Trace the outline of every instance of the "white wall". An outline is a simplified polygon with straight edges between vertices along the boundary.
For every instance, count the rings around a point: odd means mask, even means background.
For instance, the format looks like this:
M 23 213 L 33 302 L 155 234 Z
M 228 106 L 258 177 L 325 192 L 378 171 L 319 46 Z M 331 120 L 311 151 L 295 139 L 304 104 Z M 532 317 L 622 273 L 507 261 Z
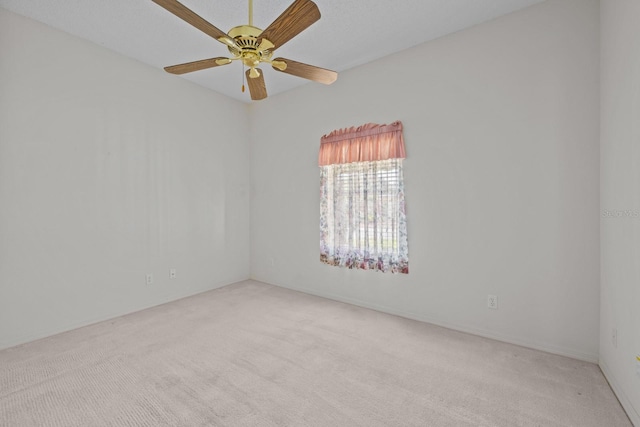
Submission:
M 82 40 L 0 9 L 0 348 L 5 347 L 248 278 L 249 228 L 248 132 L 231 124 L 246 118 L 247 106 Z M 145 286 L 145 273 L 154 273 L 155 284 Z M 178 278 L 169 281 L 169 268 L 177 268 Z
M 592 361 L 598 361 L 599 297 L 599 4 L 597 0 L 553 0 L 340 74 L 334 86 L 308 85 L 252 105 L 251 162 L 251 272 L 255 279 L 533 347 Z M 404 122 L 408 157 L 405 164 L 410 260 L 410 275 L 394 275 L 329 267 L 319 262 L 318 199 L 319 173 L 316 161 L 320 137 L 335 129 L 371 122 L 390 123 L 396 119 Z M 499 295 L 499 311 L 486 308 L 487 294 Z
M 636 425 L 640 426 L 640 370 L 636 375 L 636 355 L 640 355 L 640 105 L 640 2 L 628 0 L 601 0 L 601 185 L 601 308 L 600 365 L 630 417 Z M 612 329 L 617 329 L 617 348 L 613 346 Z

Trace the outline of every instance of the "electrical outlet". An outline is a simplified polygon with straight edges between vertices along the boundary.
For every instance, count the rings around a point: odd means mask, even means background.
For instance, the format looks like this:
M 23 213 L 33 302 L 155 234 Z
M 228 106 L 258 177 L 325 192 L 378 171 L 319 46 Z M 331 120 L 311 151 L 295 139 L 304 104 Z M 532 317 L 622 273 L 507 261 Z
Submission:
M 146 274 L 146 284 L 149 285 L 153 284 L 153 275 L 151 274 Z
M 612 338 L 612 344 L 614 348 L 617 348 L 618 346 L 618 339 L 617 330 L 618 329 L 614 328 L 612 330 L 611 340 Z
M 487 304 L 488 308 L 496 310 L 498 309 L 498 297 L 495 295 L 488 295 Z
M 174 268 L 170 269 L 170 279 L 176 279 L 176 270 L 177 269 Z

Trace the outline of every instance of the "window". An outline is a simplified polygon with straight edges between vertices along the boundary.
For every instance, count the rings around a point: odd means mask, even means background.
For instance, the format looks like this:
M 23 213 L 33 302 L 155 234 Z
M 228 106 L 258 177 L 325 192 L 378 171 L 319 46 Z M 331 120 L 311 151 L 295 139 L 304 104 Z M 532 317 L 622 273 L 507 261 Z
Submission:
M 323 138 L 321 145 L 320 169 L 320 258 L 322 262 L 336 266 L 399 273 L 408 273 L 408 252 L 403 182 L 403 167 L 404 147 L 401 123 L 397 122 L 390 125 L 377 125 L 371 124 L 358 128 L 335 132 Z

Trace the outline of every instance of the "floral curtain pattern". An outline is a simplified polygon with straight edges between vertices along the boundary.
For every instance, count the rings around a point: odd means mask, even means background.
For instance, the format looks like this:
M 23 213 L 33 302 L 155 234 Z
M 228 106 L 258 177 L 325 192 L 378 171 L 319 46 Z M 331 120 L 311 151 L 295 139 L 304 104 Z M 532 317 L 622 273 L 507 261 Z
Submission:
M 326 264 L 343 267 L 397 273 L 408 273 L 408 251 L 406 217 L 403 180 L 403 158 L 394 157 L 378 160 L 343 162 L 323 164 L 322 154 L 319 159 L 320 167 L 320 260 Z M 364 135 L 368 145 L 365 150 L 360 150 L 354 142 L 355 138 L 345 144 L 346 138 L 335 139 L 336 132 L 329 135 L 342 147 L 332 147 L 333 154 L 360 151 L 384 153 L 394 152 L 404 156 L 404 144 L 401 138 L 401 124 L 396 121 L 393 132 L 377 132 L 372 140 L 371 134 Z M 369 130 L 379 131 L 382 126 L 367 124 Z M 376 148 L 376 139 L 383 142 L 384 150 Z M 396 131 L 400 127 L 400 138 L 399 143 Z M 339 132 L 345 134 L 354 129 Z M 324 136 L 323 144 L 328 143 Z

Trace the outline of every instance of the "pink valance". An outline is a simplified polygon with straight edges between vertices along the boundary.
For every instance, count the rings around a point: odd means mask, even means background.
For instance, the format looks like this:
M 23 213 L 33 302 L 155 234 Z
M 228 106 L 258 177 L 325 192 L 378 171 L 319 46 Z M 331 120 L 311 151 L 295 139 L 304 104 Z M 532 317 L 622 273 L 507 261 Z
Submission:
M 399 121 L 386 125 L 380 125 L 372 123 L 346 129 L 336 130 L 322 137 L 319 154 L 319 166 L 335 164 L 384 160 L 395 158 L 406 158 L 402 129 L 402 123 Z

